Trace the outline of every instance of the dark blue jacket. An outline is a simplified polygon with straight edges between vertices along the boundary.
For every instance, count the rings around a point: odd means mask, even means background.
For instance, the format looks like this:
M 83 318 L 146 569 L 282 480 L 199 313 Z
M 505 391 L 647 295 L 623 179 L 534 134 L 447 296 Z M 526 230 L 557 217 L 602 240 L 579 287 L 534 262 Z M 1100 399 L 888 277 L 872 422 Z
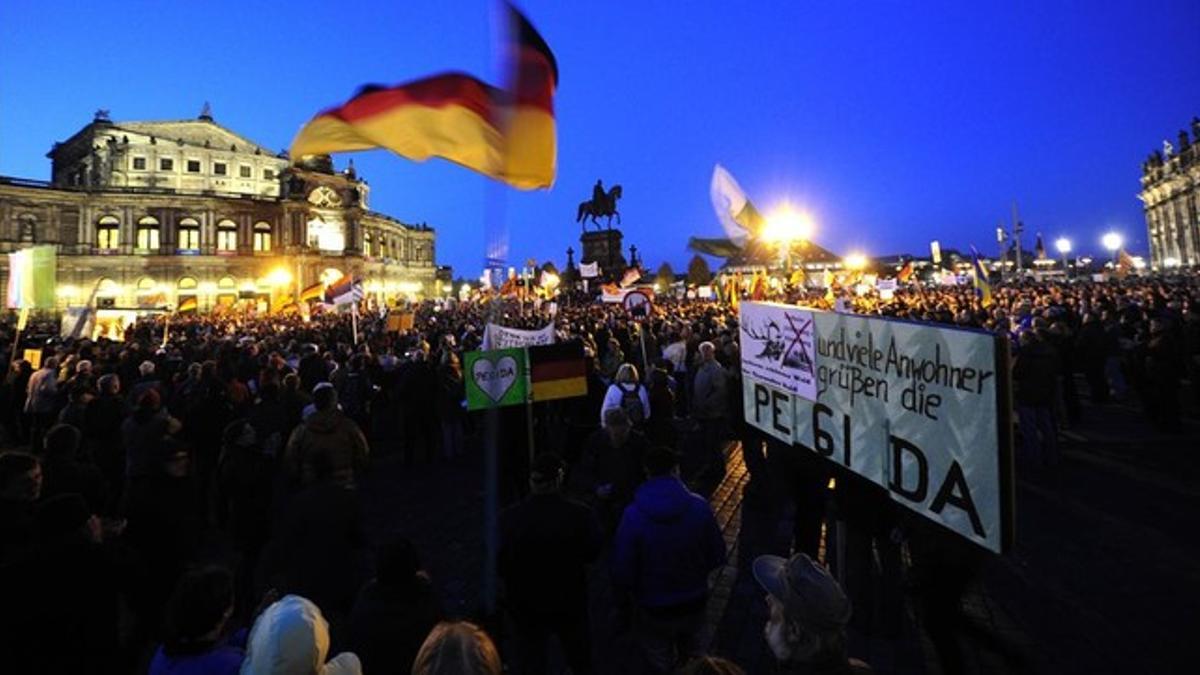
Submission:
M 645 608 L 660 609 L 703 602 L 708 592 L 707 578 L 709 573 L 724 563 L 726 556 L 725 543 L 710 506 L 705 499 L 689 491 L 678 478 L 667 476 L 650 479 L 637 489 L 633 503 L 625 510 L 617 532 L 613 557 L 613 579 L 616 587 L 632 593 L 637 604 Z

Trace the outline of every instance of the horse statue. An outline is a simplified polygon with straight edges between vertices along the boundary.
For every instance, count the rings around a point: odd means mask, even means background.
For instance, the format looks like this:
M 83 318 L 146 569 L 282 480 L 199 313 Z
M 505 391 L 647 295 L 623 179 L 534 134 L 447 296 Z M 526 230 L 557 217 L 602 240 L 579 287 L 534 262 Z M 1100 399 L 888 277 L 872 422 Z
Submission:
M 622 223 L 616 202 L 622 197 L 622 187 L 618 184 L 609 189 L 606 193 L 600 190 L 589 200 L 579 203 L 576 222 L 582 223 L 585 232 L 587 228 L 587 218 L 591 218 L 591 223 L 596 226 L 597 232 L 602 229 L 597 217 L 606 217 L 607 221 L 605 227 L 610 230 L 612 218 L 616 216 L 618 224 Z

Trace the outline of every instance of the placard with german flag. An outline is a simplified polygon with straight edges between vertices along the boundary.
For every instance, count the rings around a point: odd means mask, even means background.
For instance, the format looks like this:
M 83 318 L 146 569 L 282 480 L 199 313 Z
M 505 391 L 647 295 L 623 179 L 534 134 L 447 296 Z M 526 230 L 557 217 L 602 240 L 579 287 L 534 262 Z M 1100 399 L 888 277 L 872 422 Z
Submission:
M 587 372 L 582 342 L 572 341 L 528 348 L 528 356 L 532 389 L 532 401 L 539 402 L 587 395 Z

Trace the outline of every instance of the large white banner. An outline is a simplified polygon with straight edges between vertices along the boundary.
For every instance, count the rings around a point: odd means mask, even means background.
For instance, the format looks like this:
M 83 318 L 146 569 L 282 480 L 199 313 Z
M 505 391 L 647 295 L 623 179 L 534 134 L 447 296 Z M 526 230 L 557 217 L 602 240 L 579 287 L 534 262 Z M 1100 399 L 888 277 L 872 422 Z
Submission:
M 816 398 L 817 390 L 813 354 L 814 319 L 811 311 L 781 304 L 745 302 L 740 304 L 739 323 L 742 370 L 746 376 L 795 395 L 810 399 Z
M 555 340 L 555 334 L 554 323 L 552 322 L 541 329 L 535 330 L 525 330 L 510 328 L 491 323 L 486 325 L 481 348 L 485 350 L 515 348 L 552 344 Z
M 1002 446 L 1001 416 L 1009 402 L 997 399 L 1005 391 L 1005 373 L 997 372 L 997 339 L 986 333 L 845 314 L 813 312 L 817 395 L 810 401 L 756 379 L 750 370 L 744 369 L 746 422 L 784 441 L 790 435 L 792 442 L 841 465 L 888 490 L 893 499 L 986 548 L 1000 553 L 1005 543 L 1009 505 L 1005 493 L 1011 450 Z

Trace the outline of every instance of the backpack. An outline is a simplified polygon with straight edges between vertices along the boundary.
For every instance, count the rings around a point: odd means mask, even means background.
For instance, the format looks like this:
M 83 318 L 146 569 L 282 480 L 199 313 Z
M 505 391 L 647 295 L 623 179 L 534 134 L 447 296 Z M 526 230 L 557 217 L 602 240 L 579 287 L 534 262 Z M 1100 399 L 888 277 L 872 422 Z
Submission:
M 632 390 L 628 390 L 621 384 L 617 384 L 620 390 L 622 395 L 620 403 L 621 408 L 624 410 L 632 425 L 636 427 L 641 426 L 645 419 L 645 414 L 642 402 L 639 393 L 641 388 L 641 384 L 636 384 Z

